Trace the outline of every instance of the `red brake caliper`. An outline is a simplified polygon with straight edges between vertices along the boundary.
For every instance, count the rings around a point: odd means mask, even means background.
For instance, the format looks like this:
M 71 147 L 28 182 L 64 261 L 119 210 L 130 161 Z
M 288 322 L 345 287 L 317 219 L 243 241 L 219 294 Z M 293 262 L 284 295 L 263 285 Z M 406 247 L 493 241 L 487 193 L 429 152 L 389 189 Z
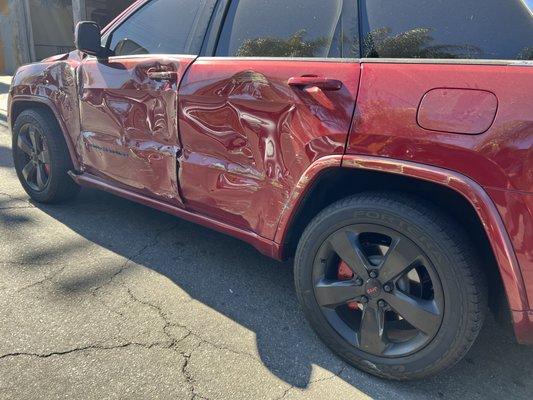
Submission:
M 338 273 L 338 279 L 341 280 L 350 280 L 354 278 L 354 274 L 350 267 L 343 261 L 341 260 L 339 264 Z M 359 303 L 357 302 L 351 302 L 347 303 L 349 309 L 353 311 L 358 310 L 359 310 Z

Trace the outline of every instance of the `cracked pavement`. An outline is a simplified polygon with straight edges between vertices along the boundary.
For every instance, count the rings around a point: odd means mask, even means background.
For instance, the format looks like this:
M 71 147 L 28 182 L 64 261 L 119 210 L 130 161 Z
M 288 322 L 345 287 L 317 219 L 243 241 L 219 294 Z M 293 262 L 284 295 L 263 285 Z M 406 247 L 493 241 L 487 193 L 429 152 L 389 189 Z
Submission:
M 388 382 L 371 377 L 348 366 L 331 353 L 318 339 L 306 323 L 294 296 L 291 263 L 281 264 L 259 255 L 254 249 L 237 240 L 105 193 L 84 189 L 77 200 L 60 206 L 44 206 L 31 203 L 21 188 L 12 169 L 9 134 L 0 113 L 0 399 L 112 398 L 205 399 L 390 399 L 471 399 L 532 398 L 533 348 L 514 345 L 513 338 L 490 318 L 477 342 L 464 361 L 450 371 L 425 381 L 408 383 Z

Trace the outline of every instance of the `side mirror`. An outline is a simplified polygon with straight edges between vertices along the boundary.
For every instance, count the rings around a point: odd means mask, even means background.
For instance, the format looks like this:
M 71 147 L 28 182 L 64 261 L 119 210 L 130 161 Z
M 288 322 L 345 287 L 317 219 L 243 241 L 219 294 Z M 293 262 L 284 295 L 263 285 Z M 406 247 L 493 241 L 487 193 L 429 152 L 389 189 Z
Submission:
M 87 54 L 99 57 L 105 55 L 106 52 L 104 47 L 102 47 L 101 42 L 101 28 L 97 23 L 88 21 L 82 21 L 77 24 L 75 32 L 75 45 L 78 50 Z

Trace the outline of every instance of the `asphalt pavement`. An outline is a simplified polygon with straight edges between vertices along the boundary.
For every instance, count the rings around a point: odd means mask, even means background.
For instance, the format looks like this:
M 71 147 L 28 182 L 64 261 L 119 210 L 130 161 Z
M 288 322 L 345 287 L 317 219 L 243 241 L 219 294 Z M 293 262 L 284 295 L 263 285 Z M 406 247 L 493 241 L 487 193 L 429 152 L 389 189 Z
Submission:
M 383 381 L 353 369 L 335 356 L 323 345 L 305 321 L 294 294 L 292 264 L 273 262 L 242 242 L 151 209 L 98 191 L 84 189 L 76 200 L 62 205 L 44 206 L 30 202 L 18 183 L 12 164 L 10 140 L 0 95 L 0 399 L 115 399 L 369 399 L 533 399 L 533 348 L 516 345 L 511 334 L 489 318 L 479 339 L 465 359 L 452 370 L 425 381 L 405 383 Z M 0 91 L 6 91 L 8 78 L 0 79 Z

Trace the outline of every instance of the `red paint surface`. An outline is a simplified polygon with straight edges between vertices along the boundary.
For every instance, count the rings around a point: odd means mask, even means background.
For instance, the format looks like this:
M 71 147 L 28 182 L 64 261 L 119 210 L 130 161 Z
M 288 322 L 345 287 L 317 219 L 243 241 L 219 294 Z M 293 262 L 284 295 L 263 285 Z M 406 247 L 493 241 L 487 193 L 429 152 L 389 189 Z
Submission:
M 56 61 L 31 64 L 21 67 L 14 76 L 10 94 L 11 98 L 8 107 L 8 115 L 12 117 L 12 109 L 19 102 L 26 102 L 31 101 L 45 105 L 50 108 L 56 117 L 64 135 L 74 166 L 78 171 L 80 167 L 75 146 L 80 130 L 77 83 L 76 78 L 76 70 L 80 63 L 81 59 L 78 52 L 74 51 L 66 57 L 61 57 Z M 10 117 L 9 122 L 13 124 Z
M 489 189 L 488 192 L 495 203 L 504 222 L 513 244 L 518 261 L 521 267 L 528 295 L 530 306 L 533 301 L 533 198 L 533 194 L 528 194 L 520 192 Z M 514 308 L 520 310 L 525 308 Z
M 512 319 L 514 327 L 515 335 L 519 343 L 526 344 L 533 344 L 533 311 L 512 311 Z
M 290 205 L 293 193 L 298 190 L 298 183 L 312 163 L 326 156 L 343 154 L 353 112 L 359 79 L 359 63 L 326 63 L 307 61 L 281 61 L 205 58 L 197 60 L 190 68 L 180 87 L 180 135 L 183 147 L 179 180 L 182 194 L 189 209 L 227 222 L 237 227 L 253 231 L 268 239 L 275 239 L 280 217 Z M 342 82 L 342 88 L 332 91 L 310 86 L 294 87 L 289 85 L 289 79 L 312 74 Z
M 368 64 L 364 63 L 355 119 L 347 153 L 371 155 L 416 162 L 442 167 L 466 175 L 484 187 L 523 191 L 533 193 L 533 114 L 532 110 L 533 68 L 524 66 L 454 65 L 411 64 Z M 421 128 L 417 122 L 417 111 L 422 98 L 432 89 L 448 87 L 483 90 L 496 94 L 499 104 L 498 111 L 494 122 L 488 131 L 481 135 L 461 135 L 431 131 Z M 443 110 L 435 110 L 436 115 Z
M 496 97 L 493 93 L 481 90 L 449 89 L 433 89 L 424 95 L 420 104 L 417 117 L 419 126 L 428 130 L 461 134 L 480 134 L 488 130 L 492 124 L 495 118 L 498 106 L 498 102 Z

